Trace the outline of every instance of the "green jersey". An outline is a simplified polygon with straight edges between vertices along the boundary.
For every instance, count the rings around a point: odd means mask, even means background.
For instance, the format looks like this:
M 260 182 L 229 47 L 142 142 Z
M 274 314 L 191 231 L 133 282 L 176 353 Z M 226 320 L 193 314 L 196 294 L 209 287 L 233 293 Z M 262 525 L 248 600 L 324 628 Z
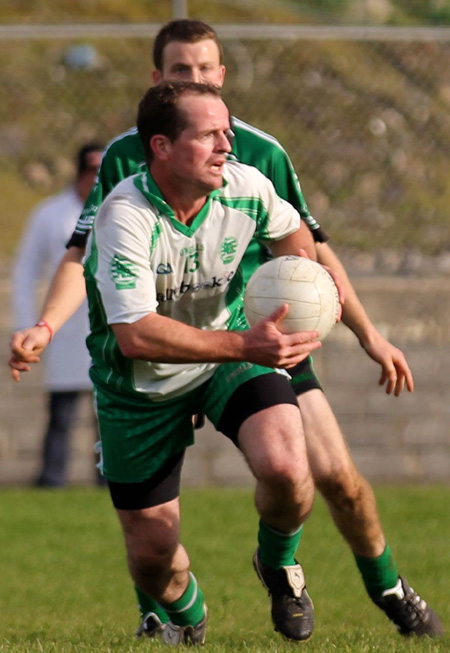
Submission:
M 279 197 L 270 181 L 254 167 L 231 161 L 224 165 L 224 184 L 220 189 L 211 193 L 204 206 L 188 227 L 177 220 L 171 208 L 165 201 L 146 167 L 141 173 L 123 180 L 111 192 L 102 204 L 93 226 L 86 256 L 85 273 L 90 311 L 91 333 L 87 341 L 92 358 L 91 377 L 96 387 L 147 401 L 167 400 L 197 388 L 212 376 L 218 363 L 175 364 L 129 359 L 122 356 L 110 324 L 133 323 L 153 312 L 166 316 L 202 330 L 225 330 L 246 328 L 243 307 L 245 268 L 244 256 L 251 241 L 257 239 L 268 243 L 282 239 L 298 230 L 301 222 L 299 214 L 290 204 Z
M 266 133 L 251 126 L 236 118 L 232 118 L 233 137 L 231 159 L 256 167 L 271 180 L 279 196 L 291 203 L 311 230 L 316 241 L 322 242 L 328 239 L 317 222 L 311 215 L 304 199 L 298 179 L 292 164 L 286 152 L 275 138 Z M 87 200 L 73 235 L 68 244 L 83 248 L 100 206 L 104 199 L 120 181 L 141 171 L 145 165 L 145 158 L 142 143 L 135 127 L 119 136 L 110 143 L 105 151 L 97 180 Z M 253 253 L 255 265 L 266 258 L 265 251 L 255 243 Z

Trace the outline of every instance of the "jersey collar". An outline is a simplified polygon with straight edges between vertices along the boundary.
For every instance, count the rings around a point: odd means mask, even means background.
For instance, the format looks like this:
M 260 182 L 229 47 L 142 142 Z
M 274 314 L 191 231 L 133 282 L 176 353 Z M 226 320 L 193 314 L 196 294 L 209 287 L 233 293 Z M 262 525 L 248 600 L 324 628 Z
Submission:
M 164 199 L 147 166 L 146 165 L 144 171 L 134 177 L 134 185 L 142 194 L 151 205 L 155 206 L 159 213 L 168 217 L 176 228 L 183 233 L 189 234 L 195 231 L 204 221 L 209 214 L 211 203 L 218 195 L 222 194 L 224 187 L 229 184 L 225 179 L 222 187 L 210 193 L 205 204 L 189 226 L 184 225 L 177 219 L 173 210 L 170 206 Z

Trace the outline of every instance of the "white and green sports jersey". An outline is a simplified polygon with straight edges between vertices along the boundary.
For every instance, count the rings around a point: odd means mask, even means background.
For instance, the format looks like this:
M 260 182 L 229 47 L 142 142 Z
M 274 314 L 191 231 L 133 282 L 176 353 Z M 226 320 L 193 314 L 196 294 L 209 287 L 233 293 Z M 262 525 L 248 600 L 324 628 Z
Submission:
M 91 333 L 87 340 L 93 361 L 91 377 L 96 385 L 132 396 L 155 400 L 175 397 L 197 387 L 212 375 L 217 363 L 166 364 L 126 359 L 121 353 L 110 325 L 117 323 L 133 323 L 154 311 L 199 329 L 222 330 L 246 328 L 243 310 L 244 269 L 243 258 L 249 244 L 253 238 L 267 242 L 279 240 L 297 231 L 300 226 L 300 217 L 297 211 L 277 195 L 271 182 L 256 169 L 236 162 L 228 162 L 224 168 L 224 186 L 209 196 L 205 205 L 189 227 L 176 220 L 172 210 L 162 197 L 148 170 L 122 181 L 110 194 L 102 205 L 94 225 L 86 256 L 85 271 L 90 309 Z
M 299 181 L 288 155 L 279 142 L 272 136 L 234 117 L 232 119 L 233 137 L 231 158 L 257 168 L 271 180 L 279 196 L 291 203 L 311 230 L 316 241 L 321 242 L 329 239 L 311 215 L 302 193 Z M 86 202 L 69 245 L 84 247 L 89 233 L 100 205 L 111 190 L 122 180 L 141 171 L 145 165 L 145 156 L 142 144 L 136 128 L 132 128 L 110 142 L 104 153 L 97 180 Z M 258 264 L 257 245 L 255 242 L 253 255 L 255 268 Z M 264 251 L 259 264 L 264 258 Z

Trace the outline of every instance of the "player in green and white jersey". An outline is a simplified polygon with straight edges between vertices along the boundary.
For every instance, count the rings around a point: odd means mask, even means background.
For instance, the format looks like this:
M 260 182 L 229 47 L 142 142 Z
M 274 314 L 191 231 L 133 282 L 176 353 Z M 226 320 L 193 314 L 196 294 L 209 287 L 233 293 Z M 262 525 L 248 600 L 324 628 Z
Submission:
M 91 327 L 87 342 L 92 357 L 91 378 L 95 387 L 103 455 L 103 468 L 124 532 L 130 570 L 137 586 L 162 607 L 171 618 L 162 630 L 163 642 L 203 644 L 207 617 L 203 595 L 189 569 L 189 559 L 179 540 L 179 463 L 186 447 L 193 443 L 192 411 L 200 411 L 239 447 L 256 479 L 255 504 L 261 519 L 255 565 L 259 575 L 272 592 L 272 614 L 276 629 L 290 639 L 301 641 L 312 636 L 313 608 L 305 587 L 302 569 L 295 559 L 302 526 L 312 506 L 313 491 L 299 410 L 288 376 L 273 368 L 291 368 L 320 346 L 315 331 L 285 335 L 277 330 L 278 319 L 288 311 L 286 305 L 249 330 L 243 312 L 243 258 L 253 237 L 268 243 L 274 255 L 297 254 L 309 235 L 296 210 L 277 195 L 271 182 L 256 169 L 237 162 L 227 162 L 229 114 L 217 87 L 189 82 L 166 82 L 149 89 L 139 105 L 138 126 L 148 162 L 142 172 L 119 183 L 101 204 L 88 245 L 85 268 Z
M 301 363 L 295 386 L 306 433 L 308 452 L 315 483 L 327 502 L 334 521 L 351 548 L 369 594 L 400 627 L 401 632 L 437 634 L 438 630 L 428 619 L 426 610 L 420 612 L 417 623 L 411 625 L 408 614 L 414 612 L 413 605 L 422 605 L 398 578 L 397 568 L 383 534 L 372 489 L 356 468 L 337 422 L 309 362 Z M 157 83 L 164 79 L 190 79 L 194 81 L 207 81 L 222 87 L 225 75 L 220 44 L 214 29 L 200 21 L 181 20 L 172 22 L 163 27 L 155 41 L 153 81 Z M 318 260 L 337 271 L 344 286 L 346 298 L 342 320 L 355 334 L 366 353 L 382 367 L 380 385 L 386 384 L 386 392 L 399 395 L 405 385 L 413 391 L 412 374 L 402 353 L 379 334 L 364 310 L 341 264 L 313 221 L 312 225 Z M 293 204 L 307 223 L 308 216 L 295 173 L 285 152 L 274 138 L 234 118 L 233 154 L 241 160 L 256 166 L 273 181 L 278 193 Z M 87 207 L 73 240 L 67 254 L 41 316 L 57 330 L 72 312 L 77 302 L 84 294 L 80 263 L 90 218 L 97 211 L 99 200 L 92 195 L 93 212 Z M 109 186 L 136 170 L 143 161 L 141 148 L 134 130 L 115 140 L 105 154 L 99 184 L 108 192 Z M 47 330 L 36 327 L 15 334 L 12 339 L 12 355 L 10 363 L 14 378 L 18 379 L 20 372 L 29 369 L 30 362 L 39 360 L 37 355 L 48 343 Z M 251 253 L 255 263 L 266 255 L 258 248 Z M 390 599 L 385 600 L 382 596 L 386 591 Z
M 243 307 L 246 250 L 254 237 L 269 244 L 296 232 L 300 226 L 299 216 L 292 206 L 279 198 L 269 180 L 256 169 L 237 162 L 229 162 L 223 166 L 225 186 L 211 192 L 206 203 L 188 226 L 181 223 L 165 200 L 146 166 L 140 174 L 129 177 L 118 184 L 104 200 L 93 226 L 93 238 L 89 240 L 86 255 L 85 275 L 91 304 L 91 333 L 87 339 L 93 360 L 91 375 L 99 386 L 129 396 L 132 403 L 170 399 L 197 387 L 213 375 L 218 363 L 176 365 L 138 360 L 131 363 L 118 355 L 116 347 L 108 344 L 112 333 L 107 323 L 135 322 L 151 312 L 189 324 L 197 329 L 220 330 L 247 328 Z M 93 299 L 98 292 L 109 300 L 106 323 L 104 303 L 96 305 Z M 97 245 L 101 234 L 103 250 Z

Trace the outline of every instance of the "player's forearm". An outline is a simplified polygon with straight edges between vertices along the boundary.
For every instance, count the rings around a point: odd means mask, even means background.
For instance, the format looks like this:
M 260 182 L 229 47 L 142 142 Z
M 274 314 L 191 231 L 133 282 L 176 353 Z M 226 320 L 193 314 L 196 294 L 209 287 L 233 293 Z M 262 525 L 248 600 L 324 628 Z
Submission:
M 346 272 L 342 264 L 336 255 L 326 243 L 317 243 L 316 246 L 318 261 L 334 270 L 338 275 L 345 292 L 345 301 L 342 314 L 342 321 L 356 336 L 363 346 L 369 342 L 377 331 L 366 312 L 354 289 Z
M 317 257 L 315 245 L 310 229 L 303 223 L 298 231 L 278 241 L 273 241 L 268 244 L 274 256 L 278 257 L 288 255 L 294 255 L 299 256 L 300 250 L 304 250 L 312 260 L 316 260 Z
M 84 252 L 81 248 L 71 247 L 66 252 L 57 270 L 54 275 L 43 307 L 40 315 L 40 319 L 45 320 L 50 325 L 54 332 L 58 331 L 76 311 L 81 305 L 86 296 L 86 291 L 83 273 L 82 258 Z
M 167 363 L 220 363 L 245 361 L 271 367 L 291 368 L 322 345 L 317 339 L 319 334 L 315 331 L 292 334 L 282 334 L 278 329 L 278 323 L 287 315 L 288 305 L 283 305 L 250 329 L 243 331 L 216 331 L 200 330 L 172 319 L 152 313 L 132 325 L 116 324 L 112 326 L 122 353 L 128 358 Z
M 133 324 L 117 324 L 112 327 L 123 355 L 131 359 L 149 360 L 154 362 L 173 363 L 226 362 L 244 360 L 245 350 L 244 336 L 241 332 L 201 330 L 169 318 L 152 313 Z

